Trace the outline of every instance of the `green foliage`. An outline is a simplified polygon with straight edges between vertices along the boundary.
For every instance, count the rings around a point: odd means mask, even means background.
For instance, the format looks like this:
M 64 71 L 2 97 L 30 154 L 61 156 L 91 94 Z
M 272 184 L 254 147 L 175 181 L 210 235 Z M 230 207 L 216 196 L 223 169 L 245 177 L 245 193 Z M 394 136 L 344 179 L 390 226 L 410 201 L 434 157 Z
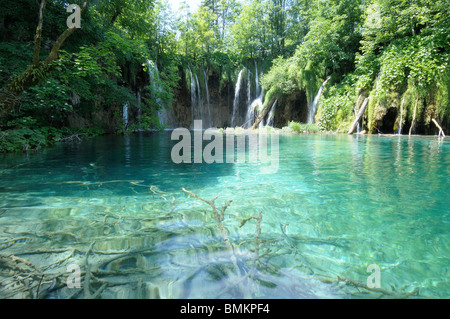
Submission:
M 326 94 L 327 97 L 320 99 L 319 108 L 316 117 L 318 127 L 323 131 L 333 131 L 337 129 L 340 124 L 350 122 L 353 115 L 353 109 L 355 102 L 355 97 L 352 93 L 350 84 L 331 87 Z
M 24 93 L 22 106 L 18 115 L 30 115 L 34 117 L 40 125 L 60 125 L 64 123 L 67 115 L 73 111 L 71 100 L 68 94 L 69 88 L 54 78 L 51 78 L 37 86 L 33 87 L 27 92 Z
M 301 123 L 292 121 L 288 123 L 288 126 L 292 131 L 297 132 L 302 132 L 302 127 Z
M 255 60 L 265 73 L 260 79 L 266 93 L 265 101 L 303 91 L 309 104 L 325 79 L 331 76 L 320 101 L 316 117 L 317 127 L 308 127 L 298 123 L 289 124 L 295 131 L 334 130 L 351 122 L 354 116 L 353 109 L 360 93 L 371 97 L 366 114 L 369 126 L 382 119 L 388 108 L 398 108 L 404 98 L 405 121 L 410 121 L 417 101 L 417 120 L 428 126 L 432 117 L 447 123 L 450 115 L 449 93 L 450 89 L 450 2 L 446 0 L 326 0 L 257 0 L 241 2 L 236 0 L 205 0 L 196 12 L 190 12 L 185 3 L 177 16 L 173 14 L 167 4 L 159 0 L 127 0 L 93 1 L 83 14 L 82 29 L 69 38 L 59 52 L 59 58 L 54 64 L 39 68 L 31 68 L 38 4 L 32 0 L 6 1 L 0 13 L 0 86 L 24 87 L 24 81 L 10 81 L 16 76 L 24 73 L 33 75 L 33 86 L 21 94 L 17 109 L 0 120 L 2 149 L 6 150 L 35 148 L 55 142 L 76 129 L 83 129 L 82 135 L 100 134 L 104 131 L 123 132 L 122 106 L 127 102 L 130 110 L 129 129 L 160 129 L 157 113 L 172 102 L 184 68 L 189 90 L 188 64 L 199 78 L 200 85 L 204 86 L 203 69 L 218 76 L 220 90 L 236 80 L 237 74 L 243 66 L 253 71 Z M 41 58 L 45 58 L 54 42 L 65 29 L 66 3 L 59 1 L 48 1 L 44 22 Z M 152 78 L 147 67 L 148 60 L 152 60 L 160 71 Z M 141 108 L 142 116 L 137 118 L 136 91 L 142 94 Z M 81 127 L 72 127 L 66 133 L 65 128 L 75 122 Z
M 44 126 L 40 127 L 37 120 L 31 117 L 27 116 L 9 121 L 7 125 L 11 128 L 0 132 L 0 152 L 30 151 L 33 150 L 35 151 L 41 148 L 54 143 L 63 141 L 65 139 L 72 136 L 77 136 L 76 140 L 83 138 L 92 137 L 106 133 L 102 129 L 93 127 L 87 129 L 67 128 L 69 127 L 56 128 L 52 126 Z
M 448 108 L 448 83 L 450 24 L 450 19 L 448 13 L 449 1 L 436 1 L 422 0 L 409 3 L 399 0 L 379 0 L 373 2 L 366 8 L 364 25 L 363 29 L 362 54 L 357 56 L 357 68 L 355 73 L 358 77 L 357 91 L 366 90 L 371 91 L 371 99 L 368 109 L 369 124 L 376 120 L 380 120 L 388 107 L 394 105 L 399 108 L 405 94 L 404 108 L 407 112 L 410 121 L 417 101 L 418 110 L 416 119 L 428 126 L 432 117 L 443 119 L 450 115 Z
M 319 128 L 314 124 L 312 123 L 308 123 L 306 124 L 293 121 L 292 121 L 288 123 L 288 127 L 292 132 L 299 133 L 315 133 L 319 132 Z
M 298 88 L 298 83 L 297 78 L 295 72 L 296 68 L 292 60 L 287 60 L 281 57 L 279 57 L 273 61 L 273 64 L 269 72 L 265 74 L 262 80 L 262 84 L 265 89 L 274 88 L 281 94 L 289 94 Z
M 46 144 L 46 140 L 44 135 L 40 131 L 25 127 L 15 130 L 8 130 L 0 132 L 0 152 L 11 152 L 21 150 L 25 151 L 31 149 L 36 149 L 40 146 Z
M 0 88 L 6 85 L 8 81 L 21 72 L 26 69 L 32 59 L 32 52 L 29 48 L 30 44 L 29 42 L 6 41 L 4 42 L 0 42 Z

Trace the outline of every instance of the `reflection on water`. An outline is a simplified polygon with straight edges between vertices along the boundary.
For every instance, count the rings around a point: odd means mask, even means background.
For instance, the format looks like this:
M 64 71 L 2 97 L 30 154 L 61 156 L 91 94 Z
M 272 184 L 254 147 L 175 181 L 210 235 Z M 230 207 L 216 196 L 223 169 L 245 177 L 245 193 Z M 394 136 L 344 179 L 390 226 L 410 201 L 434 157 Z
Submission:
M 16 154 L 3 155 L 0 165 L 0 254 L 13 255 L 20 259 L 14 275 L 0 275 L 4 289 L 0 289 L 0 297 L 29 297 L 36 293 L 37 283 L 44 274 L 39 296 L 49 298 L 82 298 L 84 289 L 67 289 L 67 265 L 79 264 L 85 282 L 86 276 L 91 276 L 91 292 L 100 291 L 103 298 L 373 298 L 381 295 L 336 280 L 340 276 L 365 285 L 368 265 L 377 264 L 381 269 L 381 289 L 403 296 L 418 288 L 420 297 L 448 298 L 448 227 L 450 143 L 429 137 L 334 136 L 328 135 L 280 136 L 279 169 L 275 175 L 261 174 L 261 163 L 203 164 L 173 164 L 169 156 L 174 142 L 167 133 L 100 137 L 77 144 L 64 144 L 30 155 Z M 223 222 L 227 233 L 222 232 L 209 205 L 183 192 L 182 187 L 209 201 L 219 194 L 215 204 L 219 211 L 228 199 L 233 201 L 226 209 Z M 259 231 L 255 218 L 241 225 L 245 218 L 257 216 L 261 211 L 263 217 Z M 17 281 L 18 274 L 29 275 L 28 285 Z M 225 242 L 228 237 L 232 250 Z

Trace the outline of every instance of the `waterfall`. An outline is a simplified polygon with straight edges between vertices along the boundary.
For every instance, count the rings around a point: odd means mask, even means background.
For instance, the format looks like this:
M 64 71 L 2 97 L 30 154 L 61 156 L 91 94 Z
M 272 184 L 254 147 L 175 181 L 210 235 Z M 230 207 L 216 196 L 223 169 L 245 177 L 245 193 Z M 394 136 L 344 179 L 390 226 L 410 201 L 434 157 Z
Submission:
M 250 76 L 250 72 L 251 71 L 247 70 L 247 78 L 248 76 L 247 83 L 247 103 L 250 104 L 251 102 L 251 87 Z
M 138 113 L 137 115 L 138 119 L 142 117 L 141 99 L 141 97 L 140 92 L 138 89 L 137 94 L 137 109 Z
M 313 101 L 308 111 L 308 123 L 314 123 L 318 104 L 320 97 L 326 84 L 330 79 L 330 77 L 328 77 L 323 83 L 320 88 Z
M 239 105 L 239 99 L 241 83 L 242 75 L 244 68 L 239 72 L 238 76 L 235 89 L 235 95 L 233 103 L 233 110 L 231 122 L 231 126 L 234 127 L 235 125 L 235 121 L 236 115 L 238 111 Z
M 260 88 L 259 83 L 259 79 L 256 61 L 255 62 L 255 79 L 256 85 L 255 89 L 257 94 L 259 93 L 259 95 L 257 95 L 255 99 L 248 107 L 244 124 L 245 129 L 246 128 L 250 128 L 254 122 L 257 115 L 258 114 L 262 111 L 264 94 L 264 88 Z M 260 126 L 262 122 L 263 124 L 263 119 L 260 123 Z M 261 73 L 262 75 L 262 71 L 261 69 Z
M 252 126 L 255 121 L 257 115 L 262 112 L 263 106 L 263 94 L 264 90 L 262 88 L 260 96 L 255 99 L 248 107 L 245 122 L 245 128 L 249 128 Z M 262 122 L 263 124 L 263 119 L 260 123 L 260 126 Z
M 267 122 L 267 126 L 273 126 L 274 124 L 275 111 L 276 109 L 277 101 L 276 99 L 272 106 L 268 116 Z
M 161 99 L 159 95 L 163 90 L 163 89 L 160 83 L 159 72 L 157 64 L 150 60 L 149 59 L 148 63 L 148 70 L 151 84 L 152 88 L 152 92 L 155 97 L 156 94 L 156 103 L 159 107 L 157 114 L 161 124 L 171 127 L 176 126 L 176 122 L 175 115 L 171 107 L 163 105 Z M 138 117 L 142 116 L 141 115 L 141 106 L 140 108 L 141 100 L 141 96 L 138 90 Z
M 148 64 L 148 69 L 150 81 L 150 83 L 152 87 L 152 94 L 154 95 L 162 91 L 161 87 L 157 82 L 159 78 L 159 72 L 157 68 L 157 66 L 153 61 L 149 60 L 148 59 L 147 66 Z M 140 93 L 138 91 L 138 117 L 141 117 L 140 96 Z M 161 111 L 157 111 L 157 115 L 163 123 L 164 125 L 164 120 L 163 118 L 164 116 Z M 156 104 L 161 107 L 161 102 L 159 97 L 157 97 L 156 100 Z
M 257 62 L 255 60 L 255 95 L 257 99 L 259 91 L 259 89 L 258 91 L 259 85 L 258 70 L 257 66 Z
M 403 113 L 403 109 L 405 98 L 405 94 L 402 99 L 402 100 L 400 108 L 400 117 L 398 127 L 399 127 L 398 131 L 398 135 L 401 135 L 402 129 Z
M 313 77 L 311 72 L 310 77 L 310 95 L 309 99 L 310 99 L 308 106 L 308 115 L 307 122 L 309 122 L 310 114 L 313 102 L 313 95 L 314 97 L 313 88 Z
M 125 105 L 124 103 L 123 110 L 123 116 L 124 128 L 126 129 L 128 125 L 128 103 L 126 103 Z
M 197 101 L 196 98 L 196 88 L 194 79 L 192 71 L 190 67 L 188 66 L 190 72 L 190 76 L 191 96 L 191 104 L 192 122 L 192 126 L 196 117 L 196 113 L 195 115 Z
M 197 118 L 195 119 L 199 119 L 203 120 L 203 113 L 204 115 L 203 108 L 203 101 L 201 95 L 201 87 L 200 87 L 198 79 L 197 74 L 194 74 L 196 83 L 197 91 Z
M 204 75 L 204 79 L 206 91 L 207 106 L 208 114 L 208 121 L 207 126 L 208 128 L 212 127 L 213 123 L 212 122 L 211 112 L 210 105 L 210 99 L 208 86 L 207 79 L 207 73 L 204 69 L 203 71 Z
M 356 124 L 356 129 L 358 135 L 360 132 L 360 125 L 359 120 Z M 355 118 L 357 118 L 357 111 L 356 107 L 357 107 L 355 104 L 354 110 Z
M 250 128 L 254 122 L 255 120 L 256 115 L 258 114 L 258 110 L 262 108 L 262 102 L 260 98 L 257 98 L 250 104 L 247 110 L 247 112 L 244 125 L 245 128 Z
M 203 120 L 203 127 L 212 127 L 212 118 L 210 102 L 209 90 L 207 80 L 207 73 L 203 68 L 204 81 L 206 96 L 206 107 L 204 103 L 202 96 L 202 90 L 198 76 L 195 72 L 194 73 L 188 64 L 188 68 L 190 73 L 191 106 L 192 112 L 192 127 L 195 120 Z
M 263 128 L 265 126 L 264 119 L 262 119 L 259 124 L 258 127 L 259 128 Z
M 149 60 L 147 64 L 148 65 L 148 69 L 150 80 L 153 90 L 152 90 L 154 95 L 156 92 L 160 92 L 162 91 L 162 87 L 157 83 L 159 79 L 159 72 L 157 68 L 157 66 L 153 61 Z M 158 105 L 162 103 L 161 102 L 159 97 L 157 97 L 156 102 Z

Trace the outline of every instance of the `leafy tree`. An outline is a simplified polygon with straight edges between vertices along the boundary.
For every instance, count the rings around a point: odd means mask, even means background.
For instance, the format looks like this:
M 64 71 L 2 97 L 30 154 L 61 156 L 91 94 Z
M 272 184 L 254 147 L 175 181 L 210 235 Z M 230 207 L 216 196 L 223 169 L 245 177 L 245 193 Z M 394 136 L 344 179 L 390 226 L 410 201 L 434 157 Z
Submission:
M 44 79 L 52 69 L 54 65 L 53 62 L 57 60 L 58 56 L 59 50 L 67 38 L 75 32 L 76 28 L 68 28 L 62 33 L 58 37 L 52 47 L 49 54 L 45 60 L 41 61 L 40 58 L 40 54 L 42 39 L 42 31 L 43 27 L 44 13 L 47 2 L 46 0 L 42 0 L 39 7 L 39 14 L 38 25 L 36 29 L 36 34 L 34 44 L 34 48 L 32 64 L 27 67 L 27 69 L 12 79 L 10 83 L 4 88 L 0 96 L 0 118 L 6 116 L 16 104 L 19 96 L 23 91 L 37 84 Z M 89 0 L 81 6 L 81 12 L 83 12 L 89 4 Z

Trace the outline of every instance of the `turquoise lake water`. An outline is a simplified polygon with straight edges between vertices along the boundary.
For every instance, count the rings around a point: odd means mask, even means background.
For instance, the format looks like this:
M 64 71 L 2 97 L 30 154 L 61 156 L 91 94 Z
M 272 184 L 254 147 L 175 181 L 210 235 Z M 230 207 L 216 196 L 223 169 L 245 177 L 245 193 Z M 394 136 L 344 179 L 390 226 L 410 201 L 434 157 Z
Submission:
M 170 152 L 175 142 L 170 140 L 170 132 L 160 133 L 138 133 L 127 136 L 105 136 L 43 149 L 36 153 L 2 155 L 0 163 L 0 252 L 26 258 L 46 273 L 64 272 L 68 264 L 78 264 L 83 268 L 86 251 L 93 245 L 89 261 L 97 276 L 110 282 L 101 297 L 109 298 L 375 298 L 380 295 L 337 282 L 338 275 L 365 284 L 368 277 L 367 267 L 373 263 L 380 267 L 381 289 L 404 295 L 418 289 L 422 298 L 450 298 L 449 268 L 450 141 L 434 137 L 311 135 L 279 136 L 279 168 L 275 174 L 266 174 L 266 163 L 190 164 L 173 164 Z M 219 211 L 226 201 L 232 200 L 225 213 L 223 222 L 234 252 L 227 248 L 210 206 L 184 192 L 182 187 L 207 200 L 219 196 L 215 203 Z M 70 289 L 62 288 L 49 293 L 49 298 L 66 298 L 72 294 Z M 242 219 L 261 213 L 262 218 L 259 236 L 255 219 L 240 227 Z M 255 235 L 260 242 L 255 248 Z

